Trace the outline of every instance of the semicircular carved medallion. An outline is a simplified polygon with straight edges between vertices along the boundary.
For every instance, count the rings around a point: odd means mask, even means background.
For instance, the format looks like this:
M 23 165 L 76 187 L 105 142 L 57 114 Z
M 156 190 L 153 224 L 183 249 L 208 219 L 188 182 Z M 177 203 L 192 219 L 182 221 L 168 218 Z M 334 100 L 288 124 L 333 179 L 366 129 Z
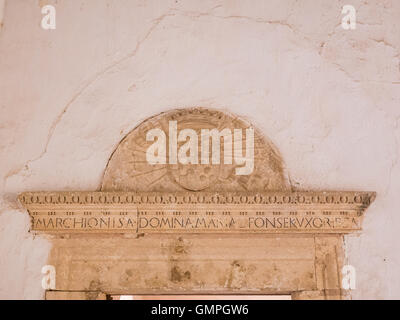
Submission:
M 226 128 L 231 130 L 238 129 L 245 129 L 252 126 L 248 122 L 233 115 L 224 112 L 202 108 L 192 108 L 174 110 L 160 114 L 145 121 L 129 133 L 120 143 L 112 155 L 106 168 L 101 189 L 103 191 L 166 191 L 170 192 L 181 191 L 259 191 L 288 190 L 289 186 L 285 178 L 283 162 L 276 148 L 258 130 L 254 128 L 254 169 L 250 175 L 236 175 L 235 170 L 238 166 L 233 160 L 231 164 L 226 164 L 222 161 L 218 164 L 186 164 L 182 164 L 178 160 L 177 164 L 170 164 L 168 152 L 170 121 L 176 121 L 178 132 L 184 129 L 193 129 L 200 138 L 202 129 L 216 129 L 220 131 Z M 166 164 L 150 164 L 146 159 L 146 151 L 154 142 L 145 140 L 148 130 L 160 128 L 166 135 L 167 150 L 166 155 Z M 223 156 L 223 139 L 221 139 L 221 159 Z M 178 142 L 179 149 L 185 142 Z M 245 134 L 242 140 L 245 144 Z

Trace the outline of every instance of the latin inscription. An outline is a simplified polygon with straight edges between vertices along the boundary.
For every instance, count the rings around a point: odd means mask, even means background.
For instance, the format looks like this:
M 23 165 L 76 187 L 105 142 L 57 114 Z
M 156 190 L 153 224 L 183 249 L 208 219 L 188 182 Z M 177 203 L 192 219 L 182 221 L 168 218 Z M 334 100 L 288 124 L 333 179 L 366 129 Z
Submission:
M 20 196 L 21 202 L 29 209 L 33 231 L 70 233 L 75 232 L 156 233 L 226 233 L 265 233 L 282 232 L 347 233 L 361 229 L 362 214 L 374 195 L 366 193 L 321 194 L 313 193 L 295 193 L 257 194 L 253 196 L 242 194 L 205 194 L 201 195 L 185 194 L 173 194 L 95 193 L 69 193 L 35 194 L 31 193 Z
M 295 216 L 290 213 L 278 216 L 271 215 L 267 216 L 260 216 L 258 212 L 241 212 L 234 214 L 223 212 L 210 214 L 209 212 L 196 213 L 195 215 L 191 212 L 159 212 L 133 213 L 127 213 L 123 216 L 119 215 L 102 216 L 88 216 L 84 215 L 74 216 L 67 214 L 53 214 L 49 215 L 39 214 L 32 216 L 32 229 L 40 231 L 89 231 L 94 230 L 105 231 L 156 232 L 172 232 L 176 231 L 189 232 L 218 232 L 234 231 L 241 232 L 248 231 L 252 232 L 287 231 L 317 231 L 354 230 L 360 227 L 359 218 L 352 212 L 351 217 L 335 216 L 307 216 L 307 213 Z

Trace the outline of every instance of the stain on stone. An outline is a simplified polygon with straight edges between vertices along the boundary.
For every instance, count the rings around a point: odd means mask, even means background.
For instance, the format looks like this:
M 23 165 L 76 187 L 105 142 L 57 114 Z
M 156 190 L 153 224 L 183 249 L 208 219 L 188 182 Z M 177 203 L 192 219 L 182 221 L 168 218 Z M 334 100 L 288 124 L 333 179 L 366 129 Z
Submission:
M 85 299 L 88 300 L 97 300 L 98 296 L 100 292 L 96 292 L 97 291 L 93 292 L 85 292 Z
M 183 238 L 181 237 L 179 237 L 176 243 L 174 248 L 174 252 L 177 254 L 186 254 L 187 252 L 185 248 L 185 244 Z
M 240 267 L 240 263 L 238 261 L 234 260 L 231 265 L 234 267 Z
M 180 266 L 174 266 L 171 270 L 171 281 L 174 282 L 180 282 L 191 279 L 191 275 L 190 271 L 186 271 L 184 272 L 178 267 Z
M 0 32 L 3 26 L 4 13 L 5 9 L 5 0 L 0 0 Z
M 124 272 L 130 277 L 133 275 L 133 271 L 130 269 L 128 269 Z
M 252 264 L 250 265 L 246 268 L 247 270 L 247 274 L 253 274 L 255 273 L 257 268 L 256 267 L 256 266 Z
M 38 0 L 38 6 L 41 8 L 46 5 L 52 4 L 50 5 L 55 5 L 57 4 L 57 0 Z
M 147 287 L 153 289 L 157 289 L 164 288 L 164 289 L 168 286 L 167 283 L 158 277 L 158 275 L 155 275 L 155 276 L 148 279 L 145 279 L 144 282 Z
M 88 291 L 85 292 L 85 299 L 88 300 L 96 300 L 98 297 L 101 291 L 100 289 L 101 287 L 101 282 L 98 280 L 92 280 L 90 283 L 88 290 Z
M 225 287 L 232 288 L 244 288 L 246 285 L 246 267 L 240 262 L 236 260 L 234 260 L 231 264 L 231 268 L 230 272 L 228 272 L 229 275 L 225 284 Z

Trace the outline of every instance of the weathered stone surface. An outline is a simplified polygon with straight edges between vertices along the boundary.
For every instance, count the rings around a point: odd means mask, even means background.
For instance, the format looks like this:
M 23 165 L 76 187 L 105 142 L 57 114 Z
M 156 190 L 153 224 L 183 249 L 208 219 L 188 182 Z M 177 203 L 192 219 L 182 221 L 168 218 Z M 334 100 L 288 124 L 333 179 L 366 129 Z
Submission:
M 169 164 L 169 154 L 167 153 L 167 164 L 150 165 L 146 159 L 146 151 L 152 142 L 146 141 L 146 134 L 150 129 L 159 128 L 167 133 L 167 142 L 168 144 L 169 121 L 176 121 L 178 130 L 192 129 L 201 137 L 201 129 L 216 129 L 220 131 L 224 129 L 246 129 L 252 125 L 247 122 L 229 113 L 203 108 L 189 108 L 169 111 L 148 119 L 133 130 L 123 139 L 114 152 L 107 165 L 102 185 L 102 191 L 166 191 L 170 192 L 187 190 L 194 191 L 251 191 L 284 190 L 289 188 L 284 172 L 283 162 L 277 149 L 257 129 L 254 140 L 254 170 L 252 174 L 247 176 L 241 176 L 235 175 L 236 164 L 226 165 L 221 159 L 221 165 L 209 164 L 184 165 L 180 163 L 176 164 Z M 223 150 L 223 142 L 220 149 Z
M 225 170 L 224 164 L 210 169 L 214 176 L 198 183 L 197 177 L 204 173 L 201 165 L 185 164 L 172 169 L 167 165 L 155 169 L 148 164 L 143 152 L 148 147 L 144 141 L 145 131 L 158 126 L 165 127 L 163 120 L 179 119 L 190 128 L 203 128 L 208 119 L 221 119 L 222 127 L 237 128 L 237 118 L 203 109 L 192 109 L 187 111 L 174 111 L 158 117 L 145 122 L 126 137 L 116 149 L 107 167 L 102 188 L 119 190 L 110 192 L 24 192 L 18 199 L 28 210 L 32 219 L 32 230 L 56 235 L 49 261 L 57 270 L 56 282 L 58 293 L 49 293 L 50 299 L 75 298 L 93 299 L 92 293 L 123 294 L 180 294 L 234 293 L 251 294 L 292 294 L 295 299 L 315 298 L 340 299 L 345 297 L 341 289 L 341 269 L 343 265 L 343 242 L 341 234 L 360 230 L 364 211 L 376 197 L 374 192 L 293 192 L 288 190 L 283 175 L 282 162 L 273 148 L 258 136 L 255 170 L 247 179 L 247 184 L 240 184 L 242 177 L 236 177 L 232 174 L 225 180 L 218 176 Z M 193 173 L 182 180 L 180 174 L 188 174 L 191 169 Z M 270 188 L 280 191 L 264 191 Z
M 5 1 L 3 25 L 0 31 L 0 107 L 1 111 L 0 168 L 0 270 L 0 298 L 43 298 L 41 267 L 46 264 L 53 239 L 29 232 L 29 215 L 16 201 L 19 192 L 37 190 L 100 190 L 104 171 L 111 154 L 121 140 L 146 118 L 175 108 L 199 106 L 229 110 L 249 120 L 277 145 L 288 169 L 292 188 L 310 190 L 374 190 L 379 194 L 365 217 L 361 236 L 345 236 L 346 261 L 357 269 L 357 289 L 351 292 L 354 298 L 399 298 L 400 292 L 400 242 L 396 241 L 400 222 L 398 211 L 398 193 L 400 189 L 399 126 L 400 83 L 399 62 L 400 40 L 400 2 L 396 0 L 376 1 L 353 0 L 357 11 L 357 30 L 347 31 L 340 27 L 342 1 L 303 1 L 237 1 L 125 1 L 123 7 L 116 1 L 97 0 L 19 1 Z M 40 28 L 40 3 L 55 2 L 60 18 L 56 31 L 46 32 Z
M 314 237 L 305 235 L 272 237 L 264 235 L 234 236 L 226 235 L 184 235 L 180 236 L 168 235 L 149 235 L 135 239 L 120 237 L 76 236 L 66 239 L 55 239 L 49 262 L 57 267 L 57 290 L 95 290 L 115 294 L 183 293 L 187 294 L 204 293 L 281 294 L 301 290 L 316 290 L 314 258 Z
M 103 293 L 96 291 L 91 291 L 93 292 L 87 291 L 46 291 L 45 298 L 47 300 L 106 300 L 106 295 Z
M 228 232 L 239 233 L 347 233 L 360 230 L 364 211 L 375 198 L 375 193 L 349 192 L 285 192 L 251 193 L 236 192 L 224 193 L 187 193 L 99 192 L 75 192 L 49 193 L 25 193 L 20 195 L 20 201 L 28 210 L 32 219 L 32 230 L 38 231 L 68 233 L 75 232 L 184 233 L 224 233 Z

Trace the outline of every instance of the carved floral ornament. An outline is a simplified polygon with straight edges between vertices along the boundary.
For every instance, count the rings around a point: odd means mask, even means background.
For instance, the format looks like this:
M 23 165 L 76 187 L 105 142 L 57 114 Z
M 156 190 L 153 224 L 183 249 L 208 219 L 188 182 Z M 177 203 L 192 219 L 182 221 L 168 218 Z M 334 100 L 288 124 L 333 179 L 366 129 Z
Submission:
M 255 129 L 252 154 L 254 154 L 254 170 L 247 176 L 234 174 L 239 163 L 216 163 L 212 162 L 194 163 L 166 161 L 150 164 L 146 159 L 146 152 L 154 141 L 146 141 L 146 132 L 155 128 L 166 131 L 173 120 L 181 130 L 203 138 L 205 130 L 219 132 L 249 128 L 250 124 L 235 116 L 217 111 L 199 108 L 175 110 L 159 115 L 144 122 L 132 131 L 121 141 L 108 162 L 100 192 L 28 192 L 20 195 L 19 200 L 28 211 L 32 221 L 32 230 L 39 232 L 62 233 L 112 232 L 117 233 L 310 233 L 348 233 L 360 230 L 364 211 L 375 198 L 375 192 L 292 192 L 285 176 L 283 162 L 276 148 Z M 221 138 L 221 155 L 226 154 L 229 140 Z M 177 146 L 182 147 L 187 142 L 178 140 Z M 172 144 L 169 136 L 165 142 Z M 171 156 L 166 153 L 167 159 Z

